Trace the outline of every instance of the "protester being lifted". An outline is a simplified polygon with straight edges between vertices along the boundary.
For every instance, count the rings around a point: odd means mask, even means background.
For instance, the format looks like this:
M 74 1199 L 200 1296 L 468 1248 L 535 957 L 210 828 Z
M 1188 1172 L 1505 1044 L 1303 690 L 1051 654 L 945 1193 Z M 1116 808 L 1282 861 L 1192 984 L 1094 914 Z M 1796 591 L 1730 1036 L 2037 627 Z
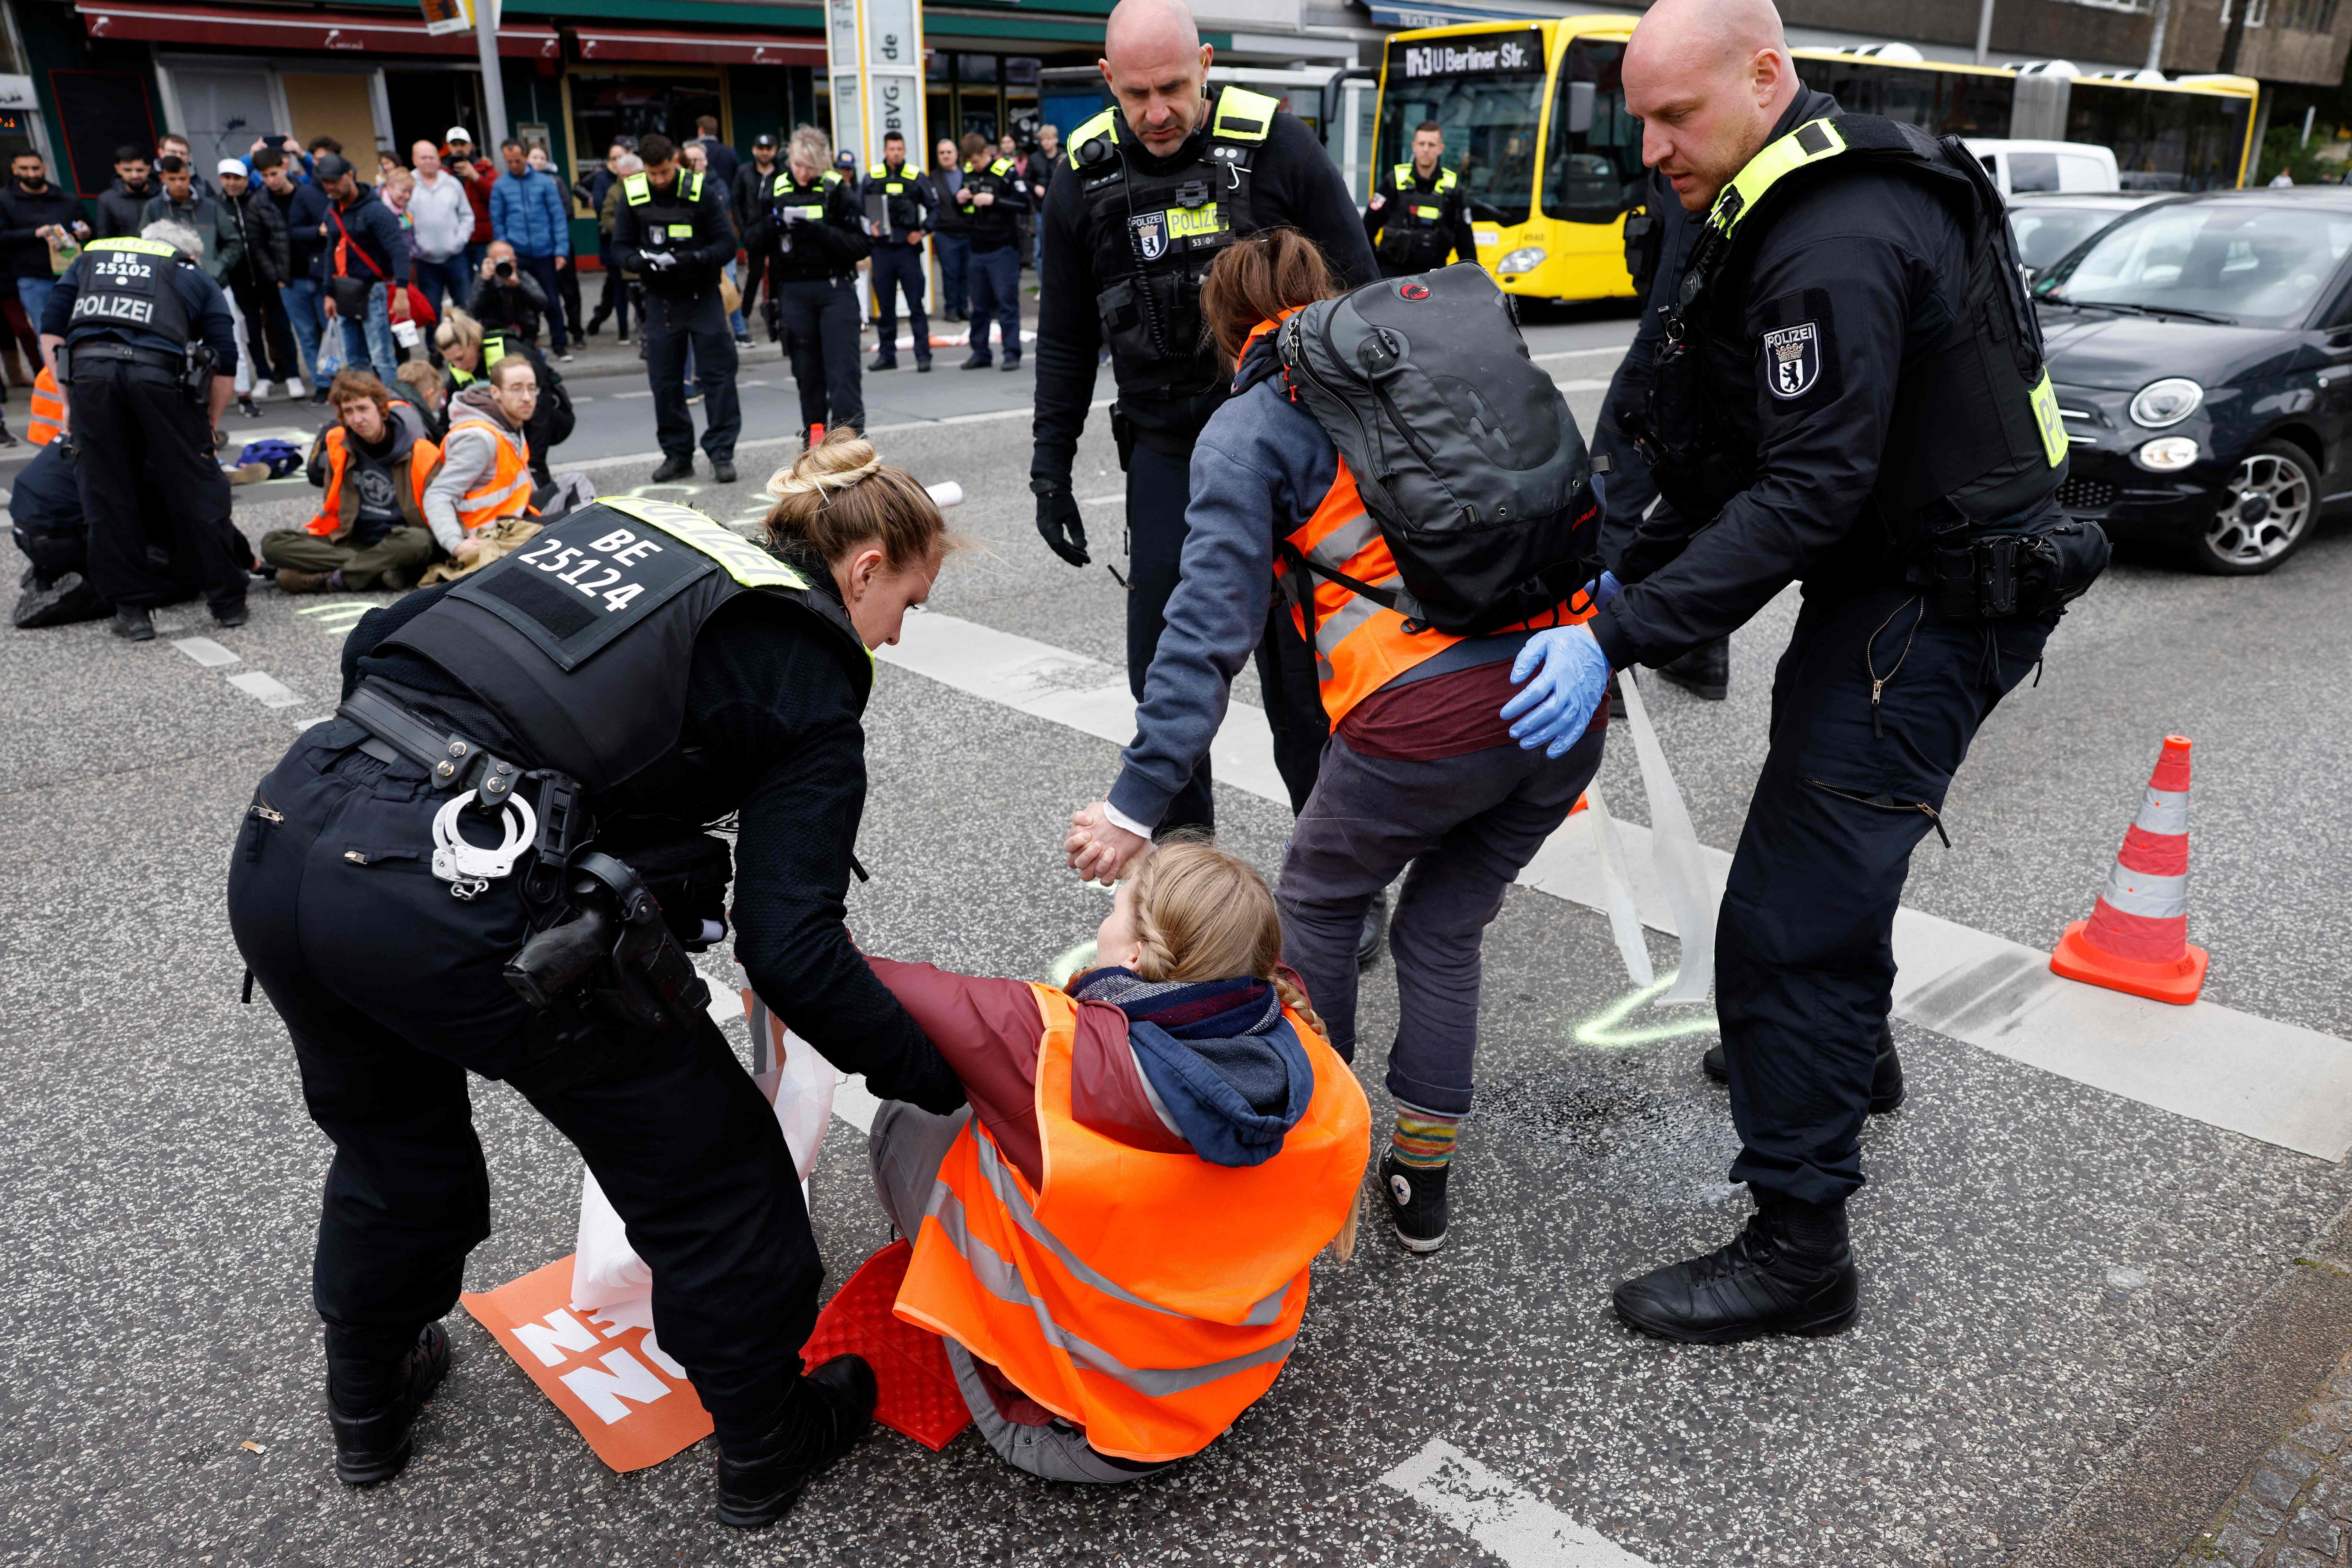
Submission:
M 1707 214 L 1672 299 L 1637 435 L 1662 498 L 1622 551 L 1623 582 L 1587 626 L 1540 633 L 1521 661 L 1528 686 L 1506 710 L 1523 746 L 1551 746 L 1582 729 L 1613 668 L 1661 664 L 1742 624 L 1795 580 L 1803 601 L 1775 680 L 1769 747 L 1728 876 L 1716 940 L 1717 1008 L 1741 1151 L 1729 1174 L 1754 1194 L 1757 1212 L 1728 1246 L 1621 1284 L 1615 1310 L 1641 1331 L 1690 1343 L 1843 1332 L 1860 1300 L 1844 1205 L 1860 1185 L 1859 1134 L 1866 1113 L 1902 1097 L 1887 1019 L 1895 968 L 1890 935 L 1912 852 L 1940 818 L 1950 781 L 1983 718 L 2038 662 L 2066 600 L 2086 589 L 2107 558 L 2104 536 L 2055 507 L 2068 452 L 2000 195 L 1979 165 L 1906 123 L 1853 113 L 1802 85 L 1768 0 L 1658 0 L 1637 26 L 1624 57 L 1626 107 L 1643 124 L 1643 161 L 1664 175 L 1687 214 Z M 2042 562 L 2012 578 L 2000 563 Z
M 587 507 L 477 575 L 371 612 L 346 642 L 344 701 L 332 720 L 310 727 L 259 786 L 227 890 L 231 924 L 244 961 L 289 1030 L 310 1115 L 335 1145 L 320 1219 L 311 1294 L 326 1326 L 327 1403 L 338 1477 L 353 1487 L 390 1480 L 412 1457 L 416 1412 L 443 1379 L 467 1254 L 490 1231 L 490 1185 L 469 1106 L 468 1074 L 507 1082 L 578 1148 L 656 1281 L 661 1349 L 684 1367 L 716 1429 L 719 1518 L 743 1528 L 771 1524 L 867 1429 L 877 1395 L 873 1370 L 852 1355 L 802 1371 L 824 1274 L 790 1151 L 771 1108 L 714 1023 L 690 957 L 735 923 L 733 951 L 752 983 L 838 1071 L 864 1074 L 876 1092 L 944 1116 L 964 1102 L 961 1082 L 850 943 L 843 909 L 866 785 L 861 720 L 875 676 L 870 650 L 891 643 L 941 569 L 945 525 L 920 485 L 845 432 L 777 476 L 767 549 L 682 507 L 627 497 Z M 436 821 L 471 810 L 475 839 L 528 806 L 550 834 L 520 864 L 439 856 L 440 868 L 373 866 L 373 846 L 434 845 Z M 551 590 L 547 561 L 587 562 L 604 582 L 583 648 L 572 588 Z M 354 853 L 314 852 L 330 821 Z M 530 373 L 509 356 L 493 380 Z M 731 821 L 733 848 L 704 828 Z
M 1440 1247 L 1447 1234 L 1448 1177 L 1458 1127 L 1473 1108 L 1482 939 L 1513 880 L 1570 810 L 1602 758 L 1605 712 L 1538 751 L 1513 747 L 1500 710 L 1533 629 L 1570 620 L 1577 519 L 1585 514 L 1583 445 L 1559 391 L 1528 359 L 1491 279 L 1473 267 L 1429 276 L 1413 299 L 1377 284 L 1339 303 L 1322 256 L 1296 230 L 1274 229 L 1225 246 L 1201 291 L 1200 311 L 1237 390 L 1209 419 L 1193 451 L 1181 570 L 1118 778 L 1105 800 L 1079 812 L 1067 844 L 1074 868 L 1106 880 L 1126 873 L 1181 796 L 1223 721 L 1233 681 L 1277 611 L 1313 648 L 1331 734 L 1314 788 L 1299 811 L 1278 880 L 1284 945 L 1343 1060 L 1357 1050 L 1358 942 L 1373 897 L 1403 873 L 1388 946 L 1395 960 L 1402 1014 L 1385 1079 L 1397 1110 L 1381 1186 L 1397 1239 L 1416 1253 Z M 1371 459 L 1335 444 L 1335 423 L 1351 438 L 1382 416 L 1371 392 L 1343 406 L 1321 402 L 1348 372 L 1299 359 L 1318 330 L 1278 332 L 1301 308 L 1349 311 L 1351 330 L 1399 306 L 1416 314 L 1414 383 L 1476 385 L 1497 407 L 1527 410 L 1498 432 L 1473 431 L 1449 404 L 1413 407 L 1412 440 L 1435 455 L 1412 476 L 1393 462 L 1376 513 L 1352 477 Z M 1412 556 L 1391 546 L 1406 511 L 1441 492 L 1525 520 L 1516 528 L 1482 528 L 1464 554 Z M 1403 430 L 1380 423 L 1381 441 L 1407 451 Z M 1569 577 L 1552 581 L 1551 562 L 1570 562 Z
M 890 1100 L 876 1113 L 867 1142 L 877 1190 L 893 1223 L 915 1242 L 897 1312 L 941 1334 L 964 1401 L 985 1440 L 1008 1464 L 1043 1479 L 1105 1483 L 1137 1479 L 1205 1448 L 1272 1385 L 1288 1358 L 1307 1306 L 1309 1261 L 1337 1236 L 1351 1237 L 1367 1153 L 1369 1112 L 1357 1081 L 1322 1039 L 1320 1020 L 1284 969 L 1282 924 L 1262 876 L 1244 860 L 1202 842 L 1174 840 L 1150 852 L 1118 891 L 1097 940 L 1097 967 L 1061 989 L 872 958 L 868 961 L 962 1082 L 971 1107 L 948 1117 Z M 1034 1203 L 1008 1190 L 1006 1168 L 1018 1172 Z M 1067 1354 L 1071 1336 L 1093 1349 L 1083 1361 Z

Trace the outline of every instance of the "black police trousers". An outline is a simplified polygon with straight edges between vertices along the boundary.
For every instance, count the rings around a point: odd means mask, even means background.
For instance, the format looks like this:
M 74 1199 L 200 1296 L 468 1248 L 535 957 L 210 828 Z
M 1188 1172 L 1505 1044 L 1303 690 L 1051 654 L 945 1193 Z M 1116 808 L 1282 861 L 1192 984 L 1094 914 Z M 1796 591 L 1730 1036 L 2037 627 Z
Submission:
M 1717 932 L 1717 1017 L 1727 1060 L 1733 1116 L 1743 1145 L 1729 1178 L 1813 1204 L 1842 1202 L 1863 1184 L 1857 1149 L 1895 976 L 1891 934 L 1912 852 L 1940 821 L 1947 789 L 1984 717 L 2037 662 L 2054 620 L 1966 625 L 1945 621 L 1907 588 L 1893 587 L 1832 595 L 1808 592 L 1774 680 L 1769 749 L 1731 867 Z M 1874 706 L 1873 680 L 1885 682 Z
M 798 1351 L 814 1322 L 822 1270 L 790 1155 L 770 1108 L 714 1025 L 703 1019 L 686 1040 L 663 1043 L 615 1031 L 591 1054 L 546 1055 L 535 1014 L 500 979 L 501 967 L 528 935 L 519 884 L 531 860 L 468 902 L 429 872 L 432 816 L 449 797 L 430 790 L 420 766 L 368 756 L 358 726 L 335 718 L 311 727 L 259 786 L 232 857 L 227 904 L 239 952 L 290 1032 L 310 1116 L 333 1144 L 318 1235 L 312 1285 L 331 1364 L 358 1368 L 394 1357 L 457 1303 L 467 1252 L 489 1233 L 488 1179 L 470 1114 L 468 1073 L 505 1080 L 581 1152 L 653 1271 L 653 1309 L 664 1351 L 687 1368 L 724 1447 L 740 1450 L 772 1427 L 799 1369 Z
M 720 296 L 716 287 L 688 298 L 646 291 L 640 329 L 656 413 L 657 442 L 667 458 L 690 458 L 695 448 L 694 428 L 685 392 L 685 362 L 690 344 L 703 399 L 705 427 L 701 446 L 713 462 L 731 460 L 742 423 L 737 383 L 739 356 Z
M 923 247 L 877 239 L 873 249 L 871 280 L 875 295 L 879 330 L 878 358 L 886 361 L 895 361 L 898 296 L 903 290 L 910 329 L 913 358 L 917 364 L 928 364 L 932 357 L 925 304 L 926 269 Z
M 186 599 L 198 590 L 215 611 L 244 602 L 253 558 L 249 544 L 232 524 L 230 487 L 215 455 L 205 412 L 190 402 L 171 371 L 122 361 L 93 361 L 75 368 L 68 396 L 69 413 L 79 456 L 73 466 L 89 529 L 88 579 L 100 596 L 120 606 L 149 608 Z
M 1139 704 L 1166 619 L 1166 607 L 1179 580 L 1189 495 L 1189 458 L 1137 444 L 1127 455 L 1128 556 L 1127 656 L 1130 690 Z M 1277 593 L 1255 654 L 1276 762 L 1297 813 L 1314 789 L 1329 727 L 1321 701 L 1313 650 L 1300 633 Z M 1191 781 L 1175 796 L 1160 826 L 1214 828 L 1211 762 L 1204 754 Z
M 791 368 L 798 389 L 803 435 L 812 424 L 847 425 L 862 431 L 866 416 L 862 399 L 861 325 L 855 282 L 852 278 L 772 279 L 772 286 L 778 300 Z

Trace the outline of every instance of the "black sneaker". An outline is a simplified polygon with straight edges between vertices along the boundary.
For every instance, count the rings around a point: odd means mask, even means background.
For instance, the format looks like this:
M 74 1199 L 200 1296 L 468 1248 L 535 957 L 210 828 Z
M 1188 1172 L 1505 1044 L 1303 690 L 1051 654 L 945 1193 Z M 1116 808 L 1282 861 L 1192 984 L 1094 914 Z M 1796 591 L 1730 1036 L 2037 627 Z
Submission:
M 1656 671 L 1664 678 L 1698 695 L 1702 700 L 1720 702 L 1727 697 L 1729 667 L 1727 640 L 1720 639 L 1699 645 Z
M 1392 1151 L 1383 1156 L 1380 1171 L 1383 1196 L 1396 1238 L 1408 1251 L 1417 1254 L 1432 1252 L 1443 1246 L 1447 1229 L 1446 1185 L 1451 1164 L 1431 1167 L 1405 1166 L 1397 1160 Z
M 322 382 L 314 387 L 308 401 L 314 406 L 323 406 L 328 401 L 329 382 Z
M 1614 1311 L 1622 1322 L 1642 1333 L 1684 1343 L 1726 1344 L 1774 1334 L 1822 1338 L 1850 1328 L 1858 1311 L 1858 1276 L 1847 1240 L 1843 1206 L 1815 1206 L 1759 1192 L 1758 1209 L 1740 1234 L 1725 1247 L 1622 1282 L 1613 1291 Z
M 1017 371 L 1021 367 L 1021 360 L 1017 357 L 1010 357 L 1003 361 L 1000 367 L 1001 371 L 1006 372 Z
M 693 457 L 689 455 L 667 457 L 652 475 L 650 483 L 667 483 L 692 476 L 694 471 Z
M 932 370 L 932 361 L 927 358 L 917 361 L 916 367 L 918 373 L 929 373 Z
M 234 601 L 212 607 L 211 615 L 215 623 L 225 628 L 241 627 L 248 622 L 249 613 L 247 601 L 241 598 Z
M 437 1322 L 426 1325 L 407 1354 L 396 1378 L 400 1389 L 388 1402 L 359 1414 L 347 1414 L 338 1403 L 331 1374 L 329 1391 L 329 1416 L 336 1447 L 335 1469 L 339 1479 L 346 1485 L 363 1488 L 390 1479 L 404 1468 L 413 1454 L 412 1425 L 417 1413 L 445 1376 L 449 1364 L 449 1347 L 446 1332 Z
M 262 415 L 252 396 L 248 395 L 240 395 L 237 399 L 238 412 L 245 417 L 257 419 Z
M 152 640 L 156 634 L 151 611 L 143 607 L 117 606 L 109 629 L 117 637 L 135 643 Z
M 90 619 L 104 612 L 103 602 L 79 572 L 66 572 L 46 588 L 36 583 L 25 589 L 14 610 L 11 622 L 18 629 L 37 629 L 62 625 Z
M 985 354 L 974 353 L 959 368 L 964 371 L 982 370 L 990 368 L 992 362 L 992 357 Z
M 1902 1066 L 1889 1030 L 1884 1035 L 1876 1060 L 1867 1113 L 1881 1115 L 1897 1110 L 1906 1098 Z M 1718 1082 L 1728 1082 L 1727 1061 L 1724 1047 L 1718 1042 L 1703 1055 L 1701 1066 L 1706 1074 Z
M 1367 969 L 1376 962 L 1384 945 L 1388 904 L 1388 893 L 1383 889 L 1377 894 L 1368 909 L 1360 933 L 1356 956 L 1360 970 Z
M 711 472 L 714 482 L 723 485 L 730 485 L 737 482 L 738 472 L 731 459 L 712 459 Z
M 857 1355 L 845 1354 L 829 1360 L 797 1380 L 778 1425 L 744 1458 L 730 1456 L 722 1448 L 716 1463 L 719 1495 L 717 1512 L 721 1522 L 737 1528 L 761 1529 L 782 1518 L 794 1506 L 809 1480 L 840 1458 L 867 1433 L 877 1396 L 876 1378 L 868 1364 Z
M 878 372 L 893 371 L 897 368 L 897 362 L 894 357 L 877 354 L 876 358 L 866 365 L 867 372 Z

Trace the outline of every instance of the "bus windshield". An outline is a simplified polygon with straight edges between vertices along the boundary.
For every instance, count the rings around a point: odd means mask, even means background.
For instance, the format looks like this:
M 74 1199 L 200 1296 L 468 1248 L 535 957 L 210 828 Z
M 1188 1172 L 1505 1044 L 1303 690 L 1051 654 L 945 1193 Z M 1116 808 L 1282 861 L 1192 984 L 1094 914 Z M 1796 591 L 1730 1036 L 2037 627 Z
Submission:
M 1533 26 L 1519 30 L 1468 34 L 1423 42 L 1392 40 L 1389 46 L 1376 153 L 1384 165 L 1410 160 L 1412 131 L 1424 121 L 1435 120 L 1445 135 L 1444 164 L 1454 170 L 1466 190 L 1473 220 L 1507 225 L 1526 223 L 1531 212 L 1538 134 L 1546 83 L 1542 31 Z
M 1625 110 L 1621 74 L 1624 43 L 1579 37 L 1569 43 L 1559 76 L 1549 135 L 1541 207 L 1548 216 L 1570 222 L 1606 225 L 1645 200 L 1647 172 L 1642 162 L 1642 124 Z M 1590 124 L 1580 127 L 1575 107 L 1579 84 L 1591 85 Z

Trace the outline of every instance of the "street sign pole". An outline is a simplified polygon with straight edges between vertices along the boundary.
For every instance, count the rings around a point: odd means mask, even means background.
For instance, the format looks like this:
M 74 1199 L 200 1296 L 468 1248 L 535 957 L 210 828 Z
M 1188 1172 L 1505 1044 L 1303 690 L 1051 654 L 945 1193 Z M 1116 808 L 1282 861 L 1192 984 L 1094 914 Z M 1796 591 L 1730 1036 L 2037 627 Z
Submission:
M 474 0 L 475 26 L 488 122 L 485 128 L 488 141 L 478 149 L 491 160 L 491 167 L 498 167 L 499 151 L 509 134 L 498 45 L 498 16 L 500 0 Z

